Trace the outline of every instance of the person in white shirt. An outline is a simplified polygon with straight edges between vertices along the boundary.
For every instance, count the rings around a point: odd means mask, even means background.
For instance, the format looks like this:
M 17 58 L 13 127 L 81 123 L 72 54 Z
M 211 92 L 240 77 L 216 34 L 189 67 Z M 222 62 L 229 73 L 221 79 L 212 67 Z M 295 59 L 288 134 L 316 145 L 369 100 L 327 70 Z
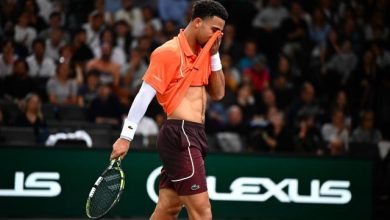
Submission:
M 87 37 L 87 44 L 88 44 L 90 48 L 94 48 L 99 47 L 99 36 L 102 29 L 103 31 L 104 25 L 104 20 L 103 15 L 101 12 L 94 10 L 89 16 L 89 22 L 83 25 L 83 27 L 86 31 Z
M 50 36 L 47 40 L 46 38 L 46 44 L 45 55 L 53 60 L 58 60 L 60 57 L 60 48 L 62 48 L 66 43 L 63 38 L 64 34 L 63 30 L 60 28 L 56 28 L 51 31 Z
M 37 31 L 33 28 L 29 26 L 29 22 L 30 16 L 29 12 L 25 11 L 23 11 L 20 15 L 18 19 L 18 23 L 15 25 L 14 30 L 14 41 L 24 46 L 29 50 L 33 41 L 37 36 Z
M 29 75 L 32 77 L 51 77 L 55 75 L 55 71 L 56 67 L 54 62 L 51 58 L 45 57 L 45 42 L 41 39 L 35 39 L 32 44 L 33 54 L 28 57 L 26 59 L 29 66 Z
M 132 28 L 132 36 L 135 37 L 139 37 L 143 35 L 144 25 L 144 23 L 141 9 L 139 7 L 135 7 L 133 4 L 133 0 L 122 0 L 122 9 L 116 12 L 115 15 L 115 21 L 123 20 L 127 22 Z
M 1 55 L 0 53 L 0 79 L 12 74 L 13 70 L 13 66 L 14 62 L 17 58 L 17 57 L 14 53 L 14 44 L 12 40 L 8 39 L 3 42 L 2 46 L 3 50 Z

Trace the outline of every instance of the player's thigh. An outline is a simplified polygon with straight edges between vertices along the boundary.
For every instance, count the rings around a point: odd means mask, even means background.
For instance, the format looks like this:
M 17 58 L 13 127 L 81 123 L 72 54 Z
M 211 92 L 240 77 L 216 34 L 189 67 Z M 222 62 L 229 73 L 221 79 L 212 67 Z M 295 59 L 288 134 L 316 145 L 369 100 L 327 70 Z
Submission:
M 156 207 L 156 211 L 172 215 L 178 214 L 182 208 L 183 204 L 178 195 L 174 190 L 166 188 L 161 188 L 159 191 L 159 198 Z
M 191 195 L 181 196 L 180 197 L 181 202 L 184 204 L 191 217 L 196 217 L 195 219 L 200 218 L 198 217 L 206 219 L 209 217 L 211 218 L 211 205 L 209 199 L 208 192 L 204 192 L 200 193 Z

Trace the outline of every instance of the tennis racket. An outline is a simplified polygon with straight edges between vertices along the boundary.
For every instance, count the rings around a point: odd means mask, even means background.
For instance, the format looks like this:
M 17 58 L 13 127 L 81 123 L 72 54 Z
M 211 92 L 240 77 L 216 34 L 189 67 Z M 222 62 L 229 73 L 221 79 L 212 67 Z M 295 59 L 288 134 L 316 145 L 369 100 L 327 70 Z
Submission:
M 108 213 L 110 209 L 114 207 L 116 203 L 118 203 L 121 195 L 124 189 L 125 183 L 125 177 L 124 173 L 121 168 L 121 162 L 120 158 L 111 160 L 110 164 L 96 181 L 89 194 L 86 204 L 86 214 L 89 218 L 94 219 L 101 218 Z

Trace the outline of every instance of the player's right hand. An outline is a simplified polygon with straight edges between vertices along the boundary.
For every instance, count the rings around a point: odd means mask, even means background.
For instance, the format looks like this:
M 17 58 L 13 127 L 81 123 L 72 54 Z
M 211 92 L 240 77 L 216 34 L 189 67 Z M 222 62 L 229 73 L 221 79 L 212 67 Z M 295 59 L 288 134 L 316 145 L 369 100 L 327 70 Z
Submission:
M 124 158 L 128 151 L 130 146 L 130 141 L 127 140 L 122 138 L 118 138 L 113 145 L 113 148 L 112 152 L 110 156 L 110 160 L 115 159 L 119 157 L 122 159 Z

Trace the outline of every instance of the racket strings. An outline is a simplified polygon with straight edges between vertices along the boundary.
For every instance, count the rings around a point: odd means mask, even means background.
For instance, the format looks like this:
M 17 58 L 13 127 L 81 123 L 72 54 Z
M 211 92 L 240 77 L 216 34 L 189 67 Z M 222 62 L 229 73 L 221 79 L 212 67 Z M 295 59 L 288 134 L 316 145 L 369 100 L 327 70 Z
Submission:
M 92 216 L 99 216 L 105 213 L 111 206 L 117 197 L 118 194 L 120 189 L 121 179 L 120 171 L 113 169 L 107 172 L 103 177 L 103 179 L 97 187 L 93 197 L 91 199 L 91 204 L 90 211 Z

